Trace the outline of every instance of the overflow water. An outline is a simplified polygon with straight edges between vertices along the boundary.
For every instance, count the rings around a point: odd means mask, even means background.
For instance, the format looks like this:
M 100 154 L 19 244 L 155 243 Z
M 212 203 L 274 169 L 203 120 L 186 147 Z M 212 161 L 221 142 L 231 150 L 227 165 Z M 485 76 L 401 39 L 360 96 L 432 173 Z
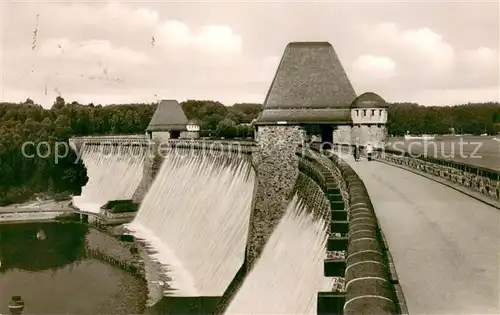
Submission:
M 73 197 L 73 204 L 81 210 L 87 212 L 98 213 L 101 206 L 110 200 L 131 199 L 142 178 L 143 170 L 143 166 L 146 150 L 140 146 L 120 146 L 92 145 L 86 145 L 83 149 L 82 160 L 87 170 L 88 182 L 82 189 L 81 195 Z
M 285 214 L 266 244 L 261 256 L 244 282 L 227 309 L 225 314 L 317 314 L 317 292 L 331 290 L 335 282 L 334 278 L 324 277 L 323 266 L 326 255 L 326 245 L 328 234 L 327 222 L 322 219 L 314 219 L 312 209 L 308 209 L 295 196 L 288 206 Z
M 146 195 L 135 219 L 128 227 L 138 237 L 147 241 L 157 251 L 153 256 L 161 263 L 168 266 L 168 275 L 172 280 L 170 285 L 174 291 L 165 293 L 180 296 L 221 296 L 224 292 L 243 263 L 244 259 L 254 186 L 254 172 L 247 157 L 228 152 L 204 152 L 186 149 L 178 149 L 166 156 L 152 186 Z

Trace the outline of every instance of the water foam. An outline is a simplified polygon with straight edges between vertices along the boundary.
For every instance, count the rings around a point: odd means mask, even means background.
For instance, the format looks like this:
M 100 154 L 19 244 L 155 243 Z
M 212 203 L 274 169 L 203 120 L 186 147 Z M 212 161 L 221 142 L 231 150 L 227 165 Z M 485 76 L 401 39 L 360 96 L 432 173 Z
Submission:
M 111 151 L 109 146 L 95 145 L 88 145 L 83 148 L 82 159 L 87 170 L 88 182 L 82 189 L 81 195 L 73 197 L 73 204 L 81 210 L 87 212 L 98 213 L 101 206 L 110 200 L 131 199 L 141 180 L 143 172 L 143 166 L 145 155 L 145 150 L 141 147 L 134 146 L 128 147 L 116 147 Z
M 314 219 L 313 214 L 295 196 L 288 206 L 286 213 L 272 234 L 262 253 L 261 257 L 245 280 L 240 289 L 224 314 L 317 314 L 317 292 L 331 290 L 335 282 L 334 278 L 324 277 L 323 266 L 326 257 L 327 225 L 323 219 Z
M 176 291 L 173 295 L 184 296 L 217 296 L 222 295 L 243 263 L 249 223 L 254 184 L 254 173 L 247 158 L 225 153 L 217 157 L 206 154 L 185 153 L 167 154 L 153 184 L 144 199 L 138 214 L 128 229 L 135 231 L 136 235 L 149 241 L 157 252 L 154 257 L 171 268 L 169 277 L 173 278 L 172 286 Z

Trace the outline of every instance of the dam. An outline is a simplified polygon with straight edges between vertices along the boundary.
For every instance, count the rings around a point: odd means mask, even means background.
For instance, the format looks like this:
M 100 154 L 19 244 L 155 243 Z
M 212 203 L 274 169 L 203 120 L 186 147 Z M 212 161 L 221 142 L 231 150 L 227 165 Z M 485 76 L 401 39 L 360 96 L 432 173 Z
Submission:
M 194 314 L 428 314 L 465 312 L 487 314 L 498 313 L 498 252 L 500 208 L 500 172 L 422 156 L 414 157 L 402 152 L 384 150 L 383 143 L 386 137 L 387 105 L 383 98 L 371 92 L 358 95 L 354 90 L 333 47 L 323 42 L 289 43 L 286 48 L 264 103 L 264 108 L 254 124 L 256 135 L 254 141 L 204 140 L 187 128 L 188 121 L 176 100 L 162 100 L 144 136 L 75 137 L 69 140 L 74 151 L 80 152 L 88 171 L 89 181 L 72 203 L 81 211 L 96 215 L 102 205 L 110 200 L 132 200 L 140 204 L 137 214 L 127 229 L 152 248 L 151 257 L 162 265 L 169 280 L 162 299 L 151 308 L 150 313 Z M 374 162 L 355 162 L 352 157 L 352 146 L 363 147 L 368 142 L 376 148 Z M 322 143 L 308 143 L 306 126 L 318 126 Z

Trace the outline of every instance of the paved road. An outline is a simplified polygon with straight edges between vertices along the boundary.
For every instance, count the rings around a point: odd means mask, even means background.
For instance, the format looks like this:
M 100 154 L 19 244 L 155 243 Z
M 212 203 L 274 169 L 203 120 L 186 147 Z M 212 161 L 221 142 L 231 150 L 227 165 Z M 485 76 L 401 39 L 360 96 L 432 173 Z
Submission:
M 350 157 L 342 156 L 352 166 L 364 182 L 372 199 L 381 226 L 390 248 L 407 302 L 410 314 L 499 314 L 500 260 L 500 211 L 445 186 L 410 172 L 383 163 L 362 161 L 357 163 Z

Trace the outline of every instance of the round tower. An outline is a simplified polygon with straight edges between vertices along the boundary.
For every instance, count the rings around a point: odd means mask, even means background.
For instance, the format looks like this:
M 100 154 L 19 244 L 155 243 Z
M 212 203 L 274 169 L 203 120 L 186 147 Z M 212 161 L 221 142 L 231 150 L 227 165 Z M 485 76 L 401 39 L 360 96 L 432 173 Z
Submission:
M 371 143 L 374 147 L 379 148 L 383 147 L 387 133 L 386 123 L 387 125 L 387 112 L 388 106 L 385 100 L 377 94 L 372 92 L 367 92 L 357 97 L 351 104 L 352 134 L 352 139 L 354 144 L 366 145 L 366 144 Z

